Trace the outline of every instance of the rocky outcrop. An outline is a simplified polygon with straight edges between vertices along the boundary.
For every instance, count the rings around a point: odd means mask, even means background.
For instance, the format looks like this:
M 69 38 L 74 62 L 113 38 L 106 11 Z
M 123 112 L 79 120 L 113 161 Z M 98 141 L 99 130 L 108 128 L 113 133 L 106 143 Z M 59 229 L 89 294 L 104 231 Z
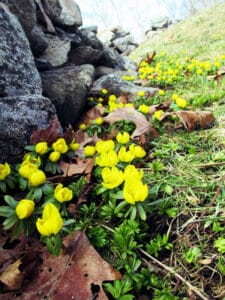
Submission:
M 176 20 L 171 20 L 166 16 L 162 17 L 160 17 L 152 20 L 148 30 L 146 30 L 145 35 L 145 37 L 149 39 L 165 30 L 166 29 L 173 24 L 174 24 L 180 21 Z
M 127 93 L 131 98 L 136 97 L 138 90 L 144 89 L 121 79 L 123 72 L 130 70 L 137 71 L 137 65 L 126 56 L 130 51 L 126 45 L 135 47 L 131 35 L 119 28 L 115 28 L 113 32 L 113 38 L 108 44 L 99 39 L 96 26 L 88 27 L 82 27 L 82 18 L 79 7 L 74 0 L 20 0 L 0 0 L 0 37 L 1 41 L 0 58 L 0 162 L 16 160 L 18 156 L 22 154 L 24 146 L 29 143 L 30 134 L 37 128 L 46 128 L 53 117 L 57 116 L 61 124 L 64 128 L 70 125 L 75 127 L 85 109 L 87 96 L 94 90 L 100 92 L 101 88 L 106 88 L 113 94 Z M 155 93 L 155 89 L 147 88 L 149 94 Z

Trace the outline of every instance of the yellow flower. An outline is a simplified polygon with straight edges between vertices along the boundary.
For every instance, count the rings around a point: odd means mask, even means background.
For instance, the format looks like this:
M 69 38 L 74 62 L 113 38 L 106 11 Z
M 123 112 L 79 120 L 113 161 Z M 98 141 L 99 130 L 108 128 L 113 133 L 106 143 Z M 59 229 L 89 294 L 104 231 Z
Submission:
M 122 146 L 118 152 L 118 155 L 119 161 L 124 162 L 131 162 L 134 158 L 134 154 L 132 151 L 128 150 L 127 152 L 125 146 Z
M 55 205 L 51 203 L 47 203 L 44 208 L 43 211 L 42 215 L 42 219 L 38 218 L 36 224 L 36 226 L 40 234 L 44 236 L 48 236 L 52 234 L 57 234 L 60 230 L 63 224 L 63 220 L 58 210 Z
M 175 100 L 176 103 L 178 107 L 179 107 L 183 108 L 187 106 L 187 101 L 183 98 L 179 97 L 179 98 Z
M 137 145 L 132 146 L 131 144 L 130 150 L 131 149 L 130 151 L 132 152 L 135 158 L 143 158 L 146 154 L 146 152 L 141 146 Z
M 27 160 L 25 160 L 20 166 L 18 171 L 21 176 L 28 179 L 31 175 L 33 173 L 38 170 L 38 166 L 35 164 L 31 163 Z
M 95 123 L 98 125 L 102 125 L 103 121 L 103 118 L 101 117 L 99 117 L 95 119 Z
M 108 92 L 108 90 L 104 88 L 101 90 L 102 94 L 106 95 Z
M 101 140 L 97 142 L 95 146 L 97 152 L 100 153 L 107 152 L 113 150 L 115 146 L 115 144 L 113 140 Z
M 19 219 L 23 219 L 27 218 L 33 214 L 35 204 L 34 201 L 27 199 L 23 199 L 21 200 L 20 200 L 16 207 L 16 213 Z
M 56 151 L 60 152 L 62 154 L 66 153 L 68 150 L 68 144 L 67 146 L 66 142 L 64 138 L 60 138 L 56 140 L 57 141 L 52 144 L 52 148 Z
M 134 108 L 134 104 L 132 103 L 125 103 L 124 106 L 126 108 Z
M 61 153 L 57 151 L 54 151 L 50 153 L 49 156 L 49 160 L 52 162 L 56 162 L 60 159 Z
M 41 170 L 37 170 L 35 171 L 28 177 L 28 181 L 30 186 L 38 186 L 44 183 L 46 179 L 46 177 L 45 173 Z
M 88 146 L 90 145 L 84 147 L 84 152 L 85 156 L 93 156 L 95 154 L 96 150 L 94 146 Z
M 57 185 L 54 191 L 54 195 L 57 201 L 59 201 L 61 203 L 68 201 L 69 201 L 73 198 L 73 194 L 72 190 L 66 187 L 63 187 L 63 186 L 61 183 Z
M 130 140 L 130 136 L 128 132 L 121 132 L 117 134 L 116 137 L 117 142 L 121 144 L 127 144 Z
M 146 104 L 141 104 L 138 108 L 139 111 L 145 114 L 149 113 L 149 106 L 145 105 Z
M 46 153 L 48 150 L 48 146 L 47 142 L 40 142 L 36 144 L 35 148 L 35 152 L 42 155 Z
M 117 187 L 122 183 L 124 179 L 123 172 L 116 167 L 115 166 L 111 168 L 105 167 L 107 168 L 103 168 L 102 173 L 103 182 L 102 183 L 103 186 L 108 189 L 112 189 Z
M 79 129 L 81 130 L 85 130 L 87 128 L 86 124 L 83 123 L 79 125 Z
M 25 161 L 31 162 L 29 163 L 36 164 L 38 166 L 42 165 L 41 164 L 41 158 L 33 153 L 26 153 L 24 156 L 23 160 L 23 164 Z
M 176 101 L 179 97 L 179 95 L 177 94 L 172 94 L 172 98 L 171 96 L 172 100 Z
M 160 96 L 165 95 L 165 91 L 161 89 L 158 91 L 158 93 Z
M 100 154 L 101 155 L 96 157 L 95 162 L 96 164 L 102 167 L 112 167 L 116 165 L 117 165 L 118 161 L 117 153 L 113 150 L 111 150 L 107 152 L 103 152 Z
M 142 97 L 145 96 L 145 92 L 143 91 L 138 91 L 138 97 Z
M 70 143 L 69 148 L 74 151 L 75 151 L 79 149 L 80 145 L 80 144 L 75 142 L 75 140 L 74 140 Z
M 143 176 L 143 172 L 142 170 L 140 171 L 133 165 L 130 165 L 126 166 L 126 167 L 124 171 L 124 178 L 126 182 L 128 180 L 131 179 L 138 181 L 141 180 Z
M 141 180 L 137 181 L 133 179 L 132 179 L 125 181 L 123 192 L 124 199 L 130 204 L 135 204 L 135 202 L 142 202 L 147 198 L 148 194 L 148 188 L 147 184 L 143 184 Z
M 104 100 L 104 98 L 100 97 L 97 99 L 99 103 L 102 103 Z
M 0 164 L 0 180 L 4 180 L 11 172 L 11 169 L 9 164 L 7 163 L 3 164 Z
M 160 121 L 163 117 L 165 114 L 163 110 L 159 110 L 155 112 L 154 115 L 155 119 L 159 120 Z
M 117 99 L 116 95 L 112 94 L 111 94 L 108 99 L 110 101 L 115 102 Z

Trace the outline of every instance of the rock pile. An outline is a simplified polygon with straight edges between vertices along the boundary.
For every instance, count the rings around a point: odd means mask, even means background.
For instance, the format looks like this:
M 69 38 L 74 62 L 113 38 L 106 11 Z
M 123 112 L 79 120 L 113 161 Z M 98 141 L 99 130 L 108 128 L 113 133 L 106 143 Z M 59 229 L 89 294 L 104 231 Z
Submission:
M 123 90 L 129 90 L 132 95 L 142 88 L 122 80 L 120 74 L 130 69 L 136 70 L 136 65 L 123 55 L 127 51 L 123 46 L 124 42 L 120 42 L 121 32 L 118 36 L 118 30 L 114 32 L 115 36 L 110 43 L 102 42 L 96 34 L 96 30 L 81 27 L 82 23 L 82 18 L 79 7 L 73 0 L 0 0 L 0 38 L 1 42 L 0 53 L 0 162 L 15 161 L 23 152 L 24 146 L 29 143 L 30 134 L 37 128 L 46 128 L 53 117 L 57 116 L 63 128 L 69 125 L 75 126 L 84 110 L 88 93 L 94 89 L 95 93 L 105 86 L 100 85 L 107 83 L 109 91 L 117 90 L 117 94 Z M 148 88 L 149 95 L 155 93 L 158 89 Z M 124 37 L 128 42 L 131 38 L 126 34 Z
M 158 34 L 162 32 L 170 26 L 180 21 L 176 20 L 171 20 L 167 17 L 166 16 L 164 17 L 160 17 L 153 20 L 152 21 L 148 30 L 146 30 L 145 35 L 146 38 L 149 39 Z

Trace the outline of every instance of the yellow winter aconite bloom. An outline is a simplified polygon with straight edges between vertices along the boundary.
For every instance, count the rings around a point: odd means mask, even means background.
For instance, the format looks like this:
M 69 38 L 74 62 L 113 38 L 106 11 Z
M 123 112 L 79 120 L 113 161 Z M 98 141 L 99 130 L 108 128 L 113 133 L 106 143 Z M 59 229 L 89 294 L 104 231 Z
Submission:
M 52 162 L 56 162 L 60 159 L 61 153 L 57 151 L 54 151 L 50 153 L 49 156 L 49 160 Z
M 118 157 L 119 161 L 124 162 L 130 162 L 134 159 L 134 155 L 133 151 L 127 150 L 129 151 L 127 151 L 125 146 L 122 146 L 118 152 Z
M 98 156 L 96 157 L 95 162 L 98 165 L 102 167 L 112 167 L 116 165 L 117 165 L 118 161 L 118 157 L 116 152 L 113 150 L 111 150 L 107 152 L 103 152 Z
M 126 167 L 124 171 L 124 180 L 127 181 L 131 179 L 135 181 L 139 181 L 141 180 L 143 176 L 143 172 L 142 170 L 140 171 L 133 165 L 130 165 L 126 166 Z
M 111 94 L 108 99 L 110 101 L 115 102 L 117 99 L 116 95 L 112 94 Z
M 122 183 L 124 179 L 123 172 L 116 167 L 114 166 L 115 167 L 109 168 L 107 167 L 102 169 L 102 177 L 103 181 L 102 184 L 105 188 L 110 189 L 116 188 L 117 187 Z
M 3 164 L 0 164 L 0 180 L 4 180 L 11 172 L 11 169 L 9 164 L 7 163 Z
M 117 134 L 116 137 L 117 142 L 121 144 L 127 144 L 130 140 L 130 134 L 127 132 L 121 132 Z
M 135 145 L 133 148 L 131 144 L 131 151 L 133 154 L 135 158 L 142 158 L 146 155 L 146 151 L 140 146 L 139 145 Z
M 138 91 L 138 97 L 142 97 L 145 96 L 145 92 L 143 91 Z
M 35 171 L 28 177 L 28 181 L 30 186 L 38 186 L 44 183 L 46 179 L 46 177 L 45 173 L 41 170 L 37 170 Z
M 179 97 L 179 98 L 175 100 L 176 103 L 178 107 L 179 107 L 183 108 L 187 106 L 187 101 L 183 98 Z
M 176 101 L 179 97 L 179 95 L 177 94 L 172 94 L 172 98 L 171 96 L 172 100 Z
M 27 153 L 24 155 L 23 162 L 27 161 L 33 164 L 36 164 L 37 166 L 41 165 L 41 158 L 38 156 L 32 153 Z
M 35 147 L 35 152 L 42 155 L 46 153 L 48 150 L 48 146 L 47 142 L 40 142 L 36 144 Z
M 32 163 L 31 163 L 27 160 L 25 160 L 20 166 L 18 171 L 21 176 L 28 179 L 32 174 L 33 173 L 38 170 L 38 166 L 36 164 Z
M 165 91 L 161 89 L 158 91 L 158 93 L 160 96 L 165 95 Z
M 130 204 L 134 204 L 137 202 L 142 202 L 147 198 L 148 194 L 148 188 L 147 184 L 143 184 L 141 180 L 137 181 L 132 179 L 128 179 L 130 180 L 125 181 L 123 192 L 124 199 Z
M 16 215 L 17 215 L 19 219 L 23 219 L 27 218 L 33 214 L 35 204 L 33 200 L 25 199 L 21 199 L 23 200 L 20 200 L 16 207 Z
M 85 130 L 87 128 L 86 124 L 83 123 L 79 125 L 79 129 L 81 130 Z
M 99 117 L 95 119 L 95 123 L 98 125 L 102 125 L 103 123 L 104 122 L 102 117 Z
M 64 138 L 60 138 L 56 140 L 57 141 L 53 143 L 52 146 L 53 150 L 60 152 L 62 154 L 66 153 L 68 150 L 68 144 L 67 146 L 66 142 Z
M 155 119 L 159 120 L 160 121 L 165 114 L 163 110 L 159 110 L 155 112 L 154 115 Z
M 96 100 L 100 103 L 104 102 L 104 98 L 100 97 Z
M 75 142 L 75 140 L 74 140 L 69 144 L 69 148 L 74 151 L 78 150 L 80 146 L 80 144 Z
M 44 208 L 43 211 L 42 215 L 42 219 L 38 218 L 36 224 L 36 226 L 40 234 L 44 236 L 48 236 L 52 234 L 57 234 L 60 230 L 63 224 L 63 220 L 58 210 L 55 205 L 51 203 L 47 203 Z
M 68 201 L 69 201 L 73 198 L 73 194 L 72 190 L 66 187 L 63 187 L 63 183 L 62 185 L 61 183 L 57 185 L 54 191 L 54 195 L 57 201 L 59 201 L 61 203 Z
M 107 152 L 113 150 L 115 148 L 115 144 L 113 140 L 101 140 L 97 142 L 95 146 L 97 152 L 100 153 Z
M 104 87 L 101 91 L 103 95 L 104 93 L 104 95 L 108 93 L 108 90 L 105 88 Z
M 138 108 L 139 111 L 145 114 L 149 113 L 149 106 L 145 105 L 146 104 L 141 104 Z
M 125 103 L 124 106 L 126 108 L 133 108 L 134 109 L 135 108 L 133 103 Z
M 84 147 L 84 152 L 85 156 L 93 156 L 95 154 L 96 150 L 94 146 L 88 146 L 90 145 Z

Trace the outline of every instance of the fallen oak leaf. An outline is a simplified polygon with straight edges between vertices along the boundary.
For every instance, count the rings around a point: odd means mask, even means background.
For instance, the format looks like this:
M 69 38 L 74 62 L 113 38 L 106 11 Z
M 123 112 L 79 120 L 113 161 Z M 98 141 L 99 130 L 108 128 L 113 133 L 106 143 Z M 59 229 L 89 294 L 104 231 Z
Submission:
M 34 300 L 47 299 L 52 300 L 73 299 L 80 300 L 93 299 L 104 300 L 108 299 L 104 292 L 102 285 L 102 281 L 112 281 L 117 279 L 121 279 L 121 274 L 112 268 L 112 266 L 104 260 L 102 258 L 89 242 L 84 232 L 78 231 L 66 237 L 63 242 L 63 250 L 60 255 L 56 257 L 47 252 L 42 253 L 42 259 L 43 263 L 34 270 L 32 281 L 28 282 L 26 286 L 24 286 L 22 293 L 20 296 L 20 300 Z M 99 292 L 92 292 L 93 286 Z
M 1 282 L 5 285 L 7 290 L 15 290 L 20 288 L 24 277 L 24 273 L 19 270 L 19 266 L 21 265 L 21 261 L 22 260 L 18 259 L 7 267 L 5 271 L 0 275 L 0 282 Z
M 169 114 L 173 115 L 177 116 L 187 131 L 190 132 L 194 130 L 199 128 L 206 129 L 211 128 L 215 122 L 215 118 L 213 112 L 203 111 L 177 111 Z M 168 116 L 169 113 L 167 113 Z
M 102 117 L 100 116 L 104 115 L 105 110 L 104 106 L 98 107 L 100 106 L 96 106 L 92 108 L 83 114 L 79 122 L 78 121 L 78 126 L 82 123 L 87 124 L 85 125 L 89 125 L 90 123 L 90 121 L 92 121 L 99 117 Z
M 104 120 L 104 121 L 109 123 L 112 124 L 118 121 L 125 120 L 129 120 L 133 122 L 136 126 L 136 128 L 132 134 L 130 139 L 133 139 L 142 135 L 146 133 L 150 133 L 151 139 L 152 139 L 158 136 L 158 132 L 153 128 L 151 124 L 142 113 L 132 108 L 120 108 L 115 110 L 102 119 Z

